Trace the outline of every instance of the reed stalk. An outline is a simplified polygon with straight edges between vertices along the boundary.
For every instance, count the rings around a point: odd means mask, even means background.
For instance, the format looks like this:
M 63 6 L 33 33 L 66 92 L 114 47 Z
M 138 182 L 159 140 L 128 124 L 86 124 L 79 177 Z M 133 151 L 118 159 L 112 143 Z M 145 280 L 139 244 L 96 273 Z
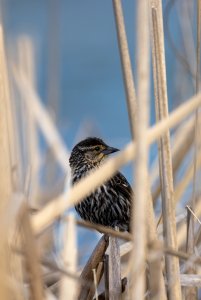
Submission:
M 64 265 L 66 269 L 70 272 L 75 273 L 77 272 L 77 250 L 76 231 L 76 227 L 75 218 L 73 214 L 71 212 L 68 217 L 68 221 L 66 230 L 64 230 L 64 233 L 63 238 L 64 244 L 62 256 Z M 70 299 L 68 300 L 73 300 L 77 298 L 77 289 L 78 291 L 77 282 L 72 278 L 68 277 L 64 275 L 61 280 L 60 290 L 60 294 L 59 299 L 61 300 Z
M 23 105 L 20 106 L 24 108 L 24 113 L 22 117 L 27 125 L 24 129 L 24 137 L 25 141 L 24 147 L 28 156 L 26 168 L 27 170 L 30 169 L 31 184 L 30 189 L 30 196 L 29 194 L 30 202 L 30 207 L 36 207 L 39 205 L 36 201 L 38 192 L 39 184 L 39 180 L 38 176 L 40 163 L 40 156 L 38 144 L 38 136 L 36 120 L 33 116 L 32 112 L 32 107 L 28 101 Z M 18 57 L 18 67 L 21 73 L 25 74 L 28 81 L 33 90 L 36 88 L 35 68 L 35 64 L 34 45 L 32 40 L 27 36 L 20 36 L 17 41 Z M 24 102 L 23 95 L 20 101 Z
M 135 129 L 136 141 L 136 157 L 135 180 L 134 190 L 135 194 L 132 212 L 132 219 L 133 249 L 131 253 L 129 264 L 133 265 L 131 272 L 131 281 L 130 294 L 132 299 L 144 299 L 145 289 L 145 270 L 146 248 L 146 218 L 148 189 L 144 188 L 149 186 L 146 183 L 147 178 L 148 146 L 146 140 L 146 134 L 149 124 L 149 48 L 149 40 L 148 17 L 148 10 L 147 1 L 142 0 L 138 1 L 137 18 L 137 46 L 138 44 L 137 53 L 137 59 L 138 63 L 137 68 L 137 109 L 135 123 L 136 131 Z M 143 26 L 141 26 L 141 20 L 143 20 Z
M 17 205 L 11 200 L 15 199 L 12 196 L 14 190 L 18 184 L 16 176 L 16 160 L 15 149 L 16 145 L 15 143 L 16 139 L 14 138 L 15 134 L 15 126 L 12 113 L 13 109 L 9 86 L 8 69 L 4 37 L 4 33 L 2 21 L 2 14 L 0 17 L 0 104 L 0 170 L 0 195 L 1 199 L 0 206 L 0 233 L 1 237 L 0 252 L 0 263 L 1 267 L 0 274 L 0 299 L 13 299 L 13 294 L 15 294 L 17 300 L 24 299 L 24 294 L 20 285 L 22 284 L 23 280 L 22 276 L 21 259 L 11 252 L 9 245 L 10 231 L 12 227 L 16 225 L 13 218 L 15 214 Z
M 165 58 L 164 41 L 163 24 L 162 5 L 161 1 L 155 1 L 154 5 L 150 0 L 150 13 L 152 32 L 152 40 L 153 42 L 152 47 L 153 65 L 154 81 L 156 116 L 158 121 L 168 116 L 168 105 L 167 90 L 166 73 Z M 159 155 L 159 169 L 162 192 L 162 207 L 163 221 L 164 239 L 165 245 L 173 248 L 177 248 L 176 237 L 176 221 L 175 214 L 174 195 L 173 182 L 172 161 L 170 149 L 170 140 L 169 131 L 166 131 L 159 141 L 158 143 Z M 179 279 L 179 260 L 175 257 L 166 256 L 166 269 L 168 285 L 168 291 L 169 299 L 172 300 L 181 299 L 181 289 Z M 174 278 L 174 283 L 172 280 Z
M 119 243 L 116 237 L 109 237 L 109 245 L 108 249 L 109 259 L 108 263 L 109 271 L 109 279 L 108 277 L 109 283 L 109 299 L 111 300 L 120 299 L 122 290 L 121 281 L 121 267 L 120 254 Z
M 41 266 L 39 263 L 38 253 L 37 252 L 36 241 L 32 231 L 30 220 L 30 218 L 28 214 L 28 209 L 26 205 L 24 205 L 20 213 L 21 217 L 19 218 L 23 221 L 21 221 L 21 227 L 23 239 L 23 245 L 25 253 L 25 263 L 29 279 L 30 285 L 30 295 L 31 299 L 36 300 L 44 300 L 45 298 L 42 279 L 42 273 Z
M 130 58 L 128 46 L 125 26 L 122 6 L 121 4 L 121 0 L 113 0 L 113 6 L 116 24 L 117 34 L 121 61 L 124 81 L 125 90 L 126 94 L 127 106 L 129 118 L 131 134 L 131 135 L 134 140 L 135 130 L 136 111 L 137 109 L 136 96 L 134 83 Z
M 192 255 L 194 253 L 195 239 L 194 234 L 195 236 L 194 229 L 194 217 L 191 213 L 191 212 L 188 208 L 188 206 L 186 207 L 187 211 L 187 220 L 186 245 L 186 252 L 190 255 Z M 194 287 L 190 287 L 185 289 L 185 300 L 196 300 L 198 295 L 198 292 L 196 288 Z M 195 274 L 196 270 L 195 265 L 189 267 L 186 273 L 189 274 Z

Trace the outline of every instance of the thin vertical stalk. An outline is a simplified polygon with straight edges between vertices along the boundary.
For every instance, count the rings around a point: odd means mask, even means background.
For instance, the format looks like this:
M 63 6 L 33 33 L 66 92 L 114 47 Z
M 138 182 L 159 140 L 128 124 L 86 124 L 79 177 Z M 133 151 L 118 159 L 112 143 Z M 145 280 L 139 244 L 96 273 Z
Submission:
M 91 287 L 86 300 L 91 300 L 94 295 L 94 293 L 98 292 L 97 291 L 97 288 L 99 284 L 103 274 L 103 262 L 100 262 L 97 267 L 93 269 L 94 281 L 94 285 L 91 285 Z M 95 270 L 95 275 L 94 273 Z M 96 279 L 96 283 L 95 281 Z
M 194 253 L 194 218 L 191 213 L 187 206 L 187 230 L 186 247 L 186 251 L 191 257 Z M 185 288 L 185 300 L 196 300 L 197 298 L 197 288 L 195 287 L 187 287 L 189 288 Z M 196 265 L 191 265 L 186 271 L 187 274 L 195 274 L 196 271 L 195 266 Z
M 175 174 L 178 170 L 186 156 L 193 142 L 193 119 L 189 119 L 191 120 L 185 124 L 182 124 L 176 132 L 176 133 L 173 138 L 172 149 L 172 164 L 174 176 L 175 176 Z M 157 184 L 154 189 L 152 194 L 153 196 L 153 202 L 155 203 L 160 194 L 161 190 L 160 182 L 157 182 Z M 158 168 L 158 164 L 154 164 L 154 169 L 152 169 L 150 176 L 151 181 L 152 179 L 152 185 L 156 180 L 157 177 L 158 179 L 158 171 L 155 169 Z M 155 159 L 158 160 L 158 157 Z
M 178 247 L 182 247 L 184 243 L 186 236 L 186 223 L 183 223 L 179 228 L 177 234 Z M 201 214 L 201 199 L 200 197 L 196 203 L 195 209 L 194 212 L 197 217 L 200 218 Z M 191 203 L 191 201 L 188 202 Z
M 38 252 L 37 253 L 36 243 L 31 226 L 30 219 L 28 213 L 28 209 L 26 205 L 22 208 L 21 216 L 20 216 L 22 220 L 22 231 L 24 239 L 23 240 L 23 245 L 25 253 L 26 265 L 29 277 L 30 284 L 31 298 L 31 299 L 36 300 L 44 300 L 44 293 L 42 279 L 42 272 L 41 267 L 39 263 Z
M 97 283 L 96 270 L 96 269 L 91 270 L 93 271 L 94 282 L 95 290 L 95 299 L 98 300 L 98 292 L 97 287 L 98 289 Z
M 0 109 L 0 178 L 1 176 L 0 185 L 0 195 L 1 199 L 0 204 L 0 217 L 1 221 L 0 226 L 1 241 L 0 248 L 0 263 L 1 267 L 0 272 L 0 299 L 10 299 L 9 296 L 11 296 L 8 286 L 6 284 L 5 279 L 8 274 L 8 254 L 6 250 L 8 249 L 7 238 L 8 233 L 5 218 L 6 212 L 9 207 L 9 203 L 11 198 L 12 190 L 12 176 L 11 151 L 11 145 L 9 142 L 9 129 L 12 124 L 9 124 L 7 116 L 8 112 L 8 109 L 10 105 L 10 101 L 8 85 L 7 68 L 5 54 L 3 32 L 2 24 L 0 22 L 0 104 L 1 102 Z
M 109 256 L 107 253 L 104 257 L 104 276 L 105 292 L 105 300 L 109 300 Z
M 73 273 L 76 273 L 77 269 L 77 250 L 76 233 L 76 229 L 75 218 L 72 212 L 68 217 L 68 221 L 66 230 L 64 230 L 64 247 L 62 255 L 63 259 L 64 265 L 67 271 L 69 271 Z M 69 277 L 63 276 L 61 281 L 60 290 L 60 295 L 59 299 L 61 300 L 70 299 L 68 300 L 73 300 L 77 298 L 77 283 L 74 279 Z
M 28 159 L 26 169 L 30 168 L 31 185 L 30 188 L 30 199 L 32 207 L 37 207 L 37 203 L 35 202 L 37 197 L 39 183 L 38 182 L 39 160 L 38 141 L 37 130 L 37 126 L 36 121 L 31 111 L 32 107 L 29 103 L 25 102 L 25 115 L 22 116 L 26 122 L 27 126 L 25 126 L 25 136 L 24 138 L 26 142 L 24 151 L 27 153 Z M 34 55 L 34 48 L 33 41 L 27 36 L 22 36 L 18 38 L 18 66 L 21 73 L 25 74 L 28 81 L 30 85 L 34 88 L 36 87 L 35 73 L 34 60 L 35 62 Z M 23 99 L 19 99 L 24 102 Z
M 48 7 L 48 56 L 47 75 L 48 91 L 47 89 L 48 96 L 47 98 L 48 102 L 48 106 L 51 112 L 51 115 L 56 123 L 56 118 L 58 117 L 59 101 L 59 89 L 60 75 L 59 46 L 59 36 L 60 32 L 59 28 L 60 16 L 60 12 L 61 2 L 59 1 L 55 2 L 54 0 L 50 0 Z
M 134 82 L 133 78 L 132 69 L 129 53 L 125 27 L 122 7 L 121 2 L 121 0 L 113 0 L 113 5 L 116 24 L 118 41 L 121 61 L 124 81 L 125 90 L 126 94 L 127 105 L 129 117 L 130 126 L 132 138 L 134 139 L 135 128 L 136 110 L 136 99 Z
M 156 241 L 152 241 L 152 243 L 148 245 L 148 264 L 149 268 L 147 277 L 149 298 L 150 300 L 167 299 L 166 294 L 163 275 L 162 270 L 162 264 L 163 252 L 161 251 L 161 247 L 160 242 Z M 163 282 L 160 280 L 163 279 Z
M 185 68 L 186 66 L 186 70 L 191 76 L 193 81 L 196 76 L 196 55 L 195 46 L 192 27 L 192 12 L 194 9 L 194 2 L 196 1 L 183 1 L 177 4 L 179 4 L 180 5 L 175 5 L 175 9 L 177 10 L 178 18 L 180 25 L 181 31 L 185 57 L 183 57 L 184 61 L 186 56 Z M 187 74 L 186 72 L 181 72 L 184 74 L 180 74 L 180 79 L 181 79 L 183 83 Z M 193 87 L 194 85 L 195 87 L 195 82 L 193 82 Z M 183 90 L 183 88 L 181 85 L 181 90 Z M 180 95 L 184 97 L 186 96 L 184 95 Z M 189 88 L 189 85 L 186 87 Z
M 195 111 L 195 116 L 194 139 L 194 157 L 193 180 L 193 192 L 191 204 L 193 211 L 195 208 L 198 186 L 198 179 L 199 173 L 197 172 L 199 167 L 199 153 L 201 148 L 200 135 L 201 123 L 199 119 L 200 112 L 199 108 Z M 198 94 L 200 90 L 200 58 L 201 36 L 201 1 L 197 0 L 197 36 L 196 59 L 196 94 Z M 189 211 L 187 213 L 188 218 L 187 229 L 187 253 L 193 254 L 194 252 L 195 241 L 194 220 Z M 186 300 L 190 299 L 192 300 L 196 300 L 198 296 L 196 288 L 191 287 L 186 289 Z M 197 269 L 191 268 L 187 273 L 195 274 Z
M 147 244 L 155 245 L 154 246 L 153 252 L 156 250 L 154 261 L 150 261 L 148 258 L 148 260 L 150 279 L 150 299 L 152 300 L 156 300 L 158 299 L 163 300 L 167 299 L 165 287 L 165 284 L 162 269 L 162 254 L 160 254 L 160 249 L 158 252 L 157 247 L 158 243 L 159 243 L 156 231 L 156 225 L 154 213 L 153 204 L 151 196 L 151 193 L 148 194 L 147 201 Z M 154 277 L 157 276 L 157 279 Z
M 146 212 L 147 208 L 146 205 L 148 193 L 148 189 L 144 188 L 147 186 L 147 174 L 148 152 L 148 148 L 146 136 L 149 122 L 149 40 L 148 17 L 148 6 L 146 0 L 138 0 L 137 20 L 137 24 L 136 28 L 138 28 L 137 37 L 137 59 L 138 63 L 137 70 L 137 77 L 138 81 L 137 92 L 138 107 L 137 112 L 137 122 L 135 123 L 136 131 L 135 130 L 136 138 L 136 159 L 135 182 L 135 193 L 134 206 L 132 218 L 132 229 L 134 244 L 130 262 L 133 264 L 131 282 L 131 298 L 137 300 L 144 299 L 145 289 L 145 274 L 144 272 L 145 268 L 146 246 Z M 143 26 L 140 25 L 143 19 Z
M 109 237 L 109 245 L 108 249 L 109 255 L 109 299 L 112 300 L 120 299 L 121 297 L 121 268 L 120 255 L 120 251 L 119 246 L 118 239 L 114 237 Z
M 92 269 L 97 267 L 97 266 L 102 260 L 104 256 L 106 250 L 108 246 L 108 241 L 109 239 L 107 235 L 104 235 L 100 240 L 97 245 L 90 257 L 87 263 L 82 271 L 81 276 L 80 274 L 80 279 L 84 279 L 86 281 L 93 281 L 93 276 Z M 79 293 L 78 300 L 85 300 L 87 297 L 90 291 L 90 287 L 86 287 L 85 285 L 81 284 L 79 291 Z
M 194 148 L 195 146 L 194 153 L 194 166 L 193 185 L 192 206 L 193 210 L 195 206 L 196 196 L 196 190 L 198 186 L 198 181 L 197 177 L 198 177 L 197 169 L 198 167 L 197 162 L 198 158 L 198 154 L 201 148 L 200 136 L 201 122 L 199 119 L 200 113 L 199 107 L 195 113 L 195 118 L 194 139 Z M 197 0 L 197 37 L 196 58 L 196 94 L 198 94 L 200 90 L 200 76 L 200 60 L 201 40 L 201 1 Z
M 175 188 L 175 203 L 179 202 L 180 199 L 181 201 L 182 196 L 190 182 L 192 182 L 194 167 L 194 165 L 192 161 L 190 164 L 183 174 L 182 174 L 183 176 L 181 180 L 177 185 Z M 200 167 L 201 167 L 201 156 L 199 156 L 197 160 L 197 166 Z
M 154 83 L 156 112 L 156 116 L 158 121 L 168 116 L 168 101 L 167 94 L 166 73 L 165 62 L 164 41 L 162 7 L 161 0 L 157 1 L 150 1 L 150 12 L 152 31 L 152 35 L 153 43 L 152 47 L 153 61 Z M 172 162 L 170 148 L 170 140 L 169 131 L 167 131 L 159 141 L 159 167 L 162 190 L 162 202 L 163 222 L 165 246 L 177 249 L 176 238 L 176 230 L 175 207 L 174 199 L 173 180 Z M 166 255 L 166 266 L 168 285 L 168 294 L 170 300 L 174 300 L 181 299 L 181 290 L 179 276 L 179 263 L 178 258 Z
M 6 58 L 6 53 L 2 20 L 2 15 L 0 15 L 0 104 L 0 170 L 0 199 L 1 197 L 0 206 L 0 234 L 1 238 L 0 251 L 0 264 L 1 268 L 0 273 L 0 299 L 12 299 L 11 292 L 15 294 L 16 299 L 24 299 L 22 288 L 23 290 L 22 260 L 12 253 L 11 252 L 8 244 L 13 234 L 16 219 L 16 215 L 12 214 L 14 212 L 18 209 L 18 204 L 13 201 L 12 193 L 17 186 L 14 177 L 16 166 L 16 138 L 17 134 L 13 118 L 14 110 L 13 112 L 14 107 L 11 98 L 10 93 L 8 73 L 8 64 Z M 11 280 L 9 285 L 7 280 Z M 20 178 L 16 178 L 17 182 Z
M 200 67 L 200 63 L 201 57 L 200 59 L 201 42 L 201 0 L 197 0 L 197 39 L 196 56 L 196 94 L 198 94 L 200 90 L 200 86 L 201 84 L 200 79 L 201 81 Z

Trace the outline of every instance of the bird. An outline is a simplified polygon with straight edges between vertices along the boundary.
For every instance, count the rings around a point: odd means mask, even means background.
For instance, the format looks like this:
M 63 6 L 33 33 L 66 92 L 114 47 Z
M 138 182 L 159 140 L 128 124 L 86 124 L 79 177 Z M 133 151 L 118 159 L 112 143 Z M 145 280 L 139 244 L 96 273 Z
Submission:
M 130 231 L 131 205 L 133 192 L 131 187 L 126 178 L 118 171 L 115 175 L 101 185 L 79 203 L 75 205 L 75 209 L 81 218 L 86 221 L 116 229 L 117 226 L 120 231 Z M 108 146 L 102 139 L 95 137 L 88 137 L 75 145 L 70 154 L 69 163 L 71 170 L 71 182 L 73 186 L 75 184 L 80 180 L 87 175 L 93 170 L 98 169 L 106 158 L 113 153 L 119 151 L 119 149 Z

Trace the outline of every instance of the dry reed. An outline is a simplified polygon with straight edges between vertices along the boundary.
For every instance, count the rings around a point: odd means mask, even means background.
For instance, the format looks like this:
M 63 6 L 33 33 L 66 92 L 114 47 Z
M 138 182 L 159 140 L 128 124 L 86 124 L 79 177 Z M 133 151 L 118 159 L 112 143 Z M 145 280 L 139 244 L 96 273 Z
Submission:
M 131 276 L 130 297 L 133 299 L 143 299 L 145 292 L 145 270 L 146 248 L 146 218 L 148 191 L 146 181 L 147 176 L 148 154 L 148 146 L 146 140 L 146 132 L 149 125 L 149 49 L 149 41 L 148 18 L 148 5 L 147 1 L 142 0 L 138 1 L 137 18 L 137 46 L 138 44 L 137 53 L 138 64 L 137 67 L 137 107 L 135 125 L 136 135 L 136 157 L 135 180 L 134 191 L 135 195 L 132 210 L 132 223 L 133 245 L 133 252 L 132 250 L 129 263 L 133 266 L 131 270 Z M 141 27 L 141 20 L 143 20 L 144 25 Z
M 1 267 L 0 274 L 0 299 L 12 299 L 15 294 L 17 299 L 24 299 L 24 290 L 22 287 L 23 283 L 22 270 L 21 266 L 22 262 L 21 259 L 11 252 L 9 245 L 9 239 L 13 239 L 13 231 L 11 234 L 11 230 L 16 224 L 16 205 L 18 207 L 12 200 L 14 199 L 13 194 L 15 189 L 19 184 L 20 178 L 16 176 L 17 160 L 15 149 L 16 148 L 15 127 L 13 113 L 14 113 L 10 93 L 8 73 L 8 67 L 6 59 L 6 54 L 2 21 L 2 16 L 1 14 L 0 31 L 0 100 L 1 103 L 0 108 L 0 173 L 1 178 L 0 183 L 0 194 L 1 198 L 0 211 L 0 233 L 1 237 L 0 254 L 0 263 Z
M 77 269 L 77 250 L 76 231 L 76 227 L 75 218 L 73 214 L 69 214 L 68 218 L 67 229 L 65 230 L 63 235 L 64 247 L 62 255 L 63 259 L 63 262 L 66 269 L 73 273 L 76 273 Z M 69 300 L 77 299 L 77 282 L 73 279 L 64 275 L 61 281 L 60 292 L 60 300 L 65 300 L 67 296 Z
M 156 117 L 158 121 L 168 116 L 168 106 L 167 91 L 165 57 L 164 47 L 163 26 L 162 6 L 161 1 L 157 1 L 154 6 L 150 6 L 150 12 L 152 23 L 152 27 L 153 43 L 152 47 L 153 59 L 153 64 L 155 97 Z M 174 202 L 173 177 L 172 170 L 172 161 L 170 149 L 170 138 L 168 130 L 161 138 L 158 143 L 159 155 L 159 164 L 160 178 L 162 193 L 162 203 L 163 225 L 165 245 L 173 248 L 177 248 L 176 241 L 176 223 L 174 207 L 175 207 Z M 165 256 L 167 279 L 169 285 L 172 278 L 179 278 L 179 260 L 175 257 Z M 181 289 L 179 280 L 175 280 L 170 287 L 168 291 L 169 297 L 172 300 L 181 299 Z
M 132 71 L 132 69 L 129 52 L 126 33 L 125 27 L 122 7 L 121 0 L 113 0 L 113 5 L 116 24 L 118 41 L 121 61 L 122 65 L 123 74 L 126 96 L 127 104 L 130 126 L 131 134 L 133 139 L 134 139 L 135 131 L 136 109 L 137 108 L 136 99 L 135 89 Z

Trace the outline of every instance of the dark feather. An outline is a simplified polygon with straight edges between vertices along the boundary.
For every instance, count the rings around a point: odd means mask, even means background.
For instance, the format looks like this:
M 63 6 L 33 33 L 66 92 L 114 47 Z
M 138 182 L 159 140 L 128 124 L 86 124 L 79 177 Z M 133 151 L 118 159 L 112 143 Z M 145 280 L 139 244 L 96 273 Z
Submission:
M 130 218 L 131 214 L 132 190 L 131 186 L 123 175 L 119 171 L 115 175 L 77 205 L 75 207 L 76 210 L 83 219 L 91 222 L 114 228 L 117 226 L 120 230 L 125 231 L 125 230 L 129 231 Z M 79 143 L 73 148 L 70 159 L 70 164 L 72 171 L 72 182 L 73 184 L 78 181 L 84 176 L 91 170 L 99 166 L 102 163 L 95 158 L 94 161 L 88 160 L 86 156 L 85 156 L 87 149 L 84 152 L 80 150 L 80 146 L 83 147 L 89 147 L 98 145 L 102 145 L 105 149 L 109 148 L 101 139 L 95 138 L 89 138 Z

